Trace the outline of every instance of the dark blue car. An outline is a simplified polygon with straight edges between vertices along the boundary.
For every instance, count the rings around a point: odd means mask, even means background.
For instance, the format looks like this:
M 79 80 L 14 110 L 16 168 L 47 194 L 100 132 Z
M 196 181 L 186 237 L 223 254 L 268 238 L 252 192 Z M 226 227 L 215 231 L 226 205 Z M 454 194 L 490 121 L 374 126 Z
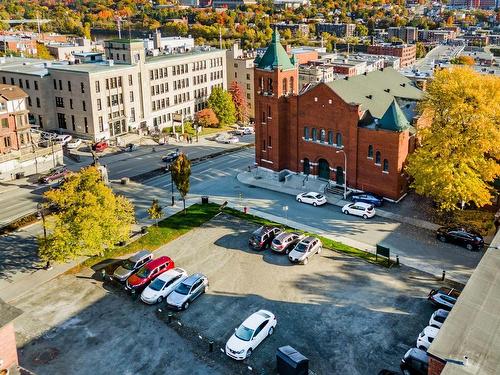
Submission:
M 382 206 L 383 202 L 383 198 L 377 195 L 369 193 L 363 193 L 361 194 L 353 194 L 351 198 L 353 202 L 361 202 L 371 204 L 377 207 L 378 207 Z

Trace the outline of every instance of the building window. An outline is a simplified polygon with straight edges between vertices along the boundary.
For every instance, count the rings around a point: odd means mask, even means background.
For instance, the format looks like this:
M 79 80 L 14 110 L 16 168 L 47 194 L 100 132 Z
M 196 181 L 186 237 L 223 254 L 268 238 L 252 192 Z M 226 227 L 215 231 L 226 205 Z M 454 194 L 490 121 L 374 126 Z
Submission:
M 53 79 L 53 85 L 55 90 L 57 90 L 57 80 L 55 79 Z M 12 81 L 14 80 L 12 79 L 11 79 Z
M 333 145 L 333 141 L 334 135 L 333 131 L 329 131 L 328 134 L 328 144 Z
M 265 150 L 266 148 L 266 142 L 264 139 L 262 142 L 262 150 Z
M 62 97 L 57 97 L 55 98 L 56 102 L 56 107 L 64 108 L 64 102 Z
M 88 124 L 88 122 L 87 117 L 84 117 L 84 121 L 85 133 L 89 133 Z
M 71 92 L 72 91 L 71 88 L 71 81 L 68 81 L 68 91 Z
M 371 159 L 373 159 L 373 145 L 369 145 L 368 148 L 368 153 L 367 157 Z
M 25 85 L 26 89 L 30 89 L 30 87 L 29 80 L 25 80 Z
M 31 108 L 32 105 L 32 102 L 31 97 L 28 97 L 28 104 Z
M 131 108 L 130 117 L 130 122 L 134 122 L 136 121 L 135 118 L 135 108 Z
M 73 109 L 73 99 L 70 98 L 70 109 Z
M 268 147 L 271 148 L 272 147 L 272 143 L 271 136 L 269 136 L 268 139 Z
M 130 102 L 134 102 L 134 95 L 133 91 L 130 91 Z
M 58 127 L 64 129 L 68 128 L 67 127 L 66 122 L 65 115 L 61 113 L 57 113 L 58 123 Z
M 103 118 L 104 117 L 100 116 L 98 117 L 99 131 L 99 132 L 103 132 L 104 130 L 103 122 Z
M 102 106 L 101 99 L 97 99 L 97 110 L 101 110 L 102 108 Z
M 84 83 L 82 81 L 80 86 L 81 88 L 81 93 L 85 93 Z
M 98 81 L 95 82 L 96 89 L 96 93 L 99 93 L 100 91 L 100 82 Z
M 283 88 L 283 94 L 286 94 L 287 90 L 287 79 L 285 78 L 283 78 L 283 84 L 282 82 Z
M 272 118 L 271 110 L 271 106 L 269 104 L 268 106 L 268 118 Z
M 290 87 L 289 91 L 290 93 L 294 93 L 294 77 L 290 77 Z
M 1 121 L 1 127 L 4 128 L 9 128 L 8 118 L 2 118 Z
M 40 108 L 40 100 L 37 96 L 36 100 L 36 104 L 37 108 Z
M 389 172 L 389 163 L 387 159 L 384 159 L 383 164 L 383 171 L 385 172 Z
M 75 121 L 75 116 L 73 115 L 71 115 L 72 129 L 75 130 L 76 130 Z
M 307 140 L 309 139 L 309 129 L 308 127 L 304 127 L 304 139 Z
M 323 144 L 325 142 L 326 134 L 325 130 L 323 129 L 321 129 L 320 132 L 320 140 Z
M 132 86 L 133 84 L 133 79 L 132 75 L 129 75 L 128 78 L 129 86 Z
M 375 164 L 376 164 L 380 165 L 381 161 L 381 154 L 378 150 L 376 153 Z
M 317 141 L 317 130 L 318 129 L 314 128 L 312 130 L 312 139 L 313 141 Z
M 337 133 L 336 136 L 336 143 L 337 147 L 342 147 L 343 145 L 342 141 L 342 137 L 341 133 Z
M 4 146 L 6 147 L 10 147 L 11 145 L 11 141 L 10 137 L 5 137 L 4 140 Z
M 82 101 L 82 105 L 83 111 L 86 111 L 86 102 L 84 101 Z
M 59 85 L 59 90 L 63 91 L 61 90 L 63 90 L 62 85 L 63 87 L 62 82 L 62 80 L 60 80 L 58 81 Z
M 309 175 L 310 173 L 310 162 L 308 158 L 305 158 L 303 162 L 303 172 L 305 175 Z

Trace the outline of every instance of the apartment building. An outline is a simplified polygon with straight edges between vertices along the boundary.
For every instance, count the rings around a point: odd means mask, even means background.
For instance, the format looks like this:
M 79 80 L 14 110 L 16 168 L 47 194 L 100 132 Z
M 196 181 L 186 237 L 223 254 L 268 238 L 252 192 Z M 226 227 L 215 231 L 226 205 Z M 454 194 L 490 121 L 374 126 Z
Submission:
M 400 39 L 406 43 L 415 43 L 417 40 L 418 35 L 417 34 L 417 28 L 415 27 L 390 27 L 387 31 L 388 40 L 389 39 L 394 38 L 398 38 Z
M 16 86 L 3 84 L 0 84 L 0 154 L 5 154 L 10 152 L 27 146 L 31 143 L 30 134 L 30 127 L 27 116 L 26 99 L 28 96 L 25 92 Z
M 0 59 L 0 83 L 14 84 L 23 89 L 29 94 L 28 107 L 31 113 L 30 122 L 50 131 L 55 129 L 88 139 L 97 140 L 113 138 L 133 130 L 159 129 L 174 125 L 173 114 L 181 114 L 187 119 L 204 107 L 213 87 L 219 86 L 226 89 L 226 56 L 224 51 L 208 48 L 202 48 L 179 54 L 167 54 L 151 57 L 146 57 L 143 40 L 114 40 L 105 42 L 105 54 L 108 60 L 94 63 L 77 64 L 49 63 L 40 60 L 20 59 Z
M 416 62 L 416 45 L 400 44 L 394 44 L 384 43 L 382 44 L 372 45 L 368 46 L 367 53 L 377 55 L 385 55 L 399 57 L 400 59 L 400 64 L 401 68 L 411 65 Z
M 227 67 L 226 84 L 228 88 L 232 82 L 235 81 L 244 89 L 246 96 L 249 117 L 252 121 L 255 117 L 254 104 L 254 60 L 256 56 L 254 52 L 243 51 L 236 42 L 232 47 L 232 48 L 226 51 L 226 59 Z
M 25 55 L 30 55 L 34 56 L 37 55 L 37 43 L 35 39 L 33 39 L 18 35 L 2 35 L 0 38 L 0 52 L 7 53 L 21 53 Z
M 350 37 L 354 36 L 356 25 L 354 24 L 332 23 L 317 23 L 316 26 L 316 33 L 320 36 L 324 31 L 332 35 L 339 37 Z
M 304 23 L 291 23 L 281 22 L 273 25 L 273 28 L 277 28 L 279 30 L 278 31 L 282 32 L 286 30 L 290 30 L 290 31 L 293 36 L 298 36 L 300 32 L 300 34 L 307 37 L 309 34 L 309 25 Z

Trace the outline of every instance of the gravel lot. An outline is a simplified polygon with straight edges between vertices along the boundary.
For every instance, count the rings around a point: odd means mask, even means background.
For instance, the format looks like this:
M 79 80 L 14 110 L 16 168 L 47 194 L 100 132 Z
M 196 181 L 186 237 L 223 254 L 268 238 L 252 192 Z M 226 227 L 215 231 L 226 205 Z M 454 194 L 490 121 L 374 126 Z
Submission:
M 401 358 L 407 348 L 413 346 L 419 332 L 426 326 L 433 309 L 425 297 L 429 289 L 437 284 L 426 275 L 406 268 L 389 270 L 327 250 L 316 256 L 305 266 L 291 265 L 285 257 L 268 252 L 258 253 L 247 249 L 247 238 L 255 225 L 222 215 L 212 221 L 163 247 L 156 254 L 172 256 L 176 264 L 190 272 L 204 272 L 210 279 L 210 290 L 190 306 L 189 310 L 175 314 L 174 322 L 167 324 L 167 312 L 156 313 L 157 308 L 133 300 L 118 288 L 94 280 L 90 271 L 77 275 L 65 275 L 39 288 L 14 305 L 26 311 L 16 322 L 19 344 L 24 345 L 20 353 L 21 364 L 39 374 L 240 374 L 274 374 L 276 348 L 285 345 L 292 345 L 310 359 L 310 368 L 318 374 L 375 374 L 382 368 L 397 369 Z M 263 342 L 248 361 L 240 364 L 223 355 L 220 350 L 238 325 L 251 313 L 261 308 L 268 309 L 277 315 L 278 324 L 274 335 Z M 208 339 L 215 341 L 215 353 L 208 353 Z

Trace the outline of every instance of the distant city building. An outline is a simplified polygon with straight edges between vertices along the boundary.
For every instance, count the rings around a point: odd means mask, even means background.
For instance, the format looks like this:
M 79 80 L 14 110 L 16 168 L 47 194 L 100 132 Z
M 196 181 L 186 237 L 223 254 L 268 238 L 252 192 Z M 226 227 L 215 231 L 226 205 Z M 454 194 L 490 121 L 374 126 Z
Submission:
M 418 40 L 423 42 L 441 44 L 453 40 L 457 37 L 457 32 L 452 29 L 437 29 L 435 30 L 423 29 L 418 31 Z
M 416 61 L 416 45 L 400 44 L 387 44 L 382 44 L 372 45 L 368 46 L 367 53 L 377 55 L 385 55 L 399 57 L 400 59 L 400 64 L 401 68 L 411 65 Z
M 225 8 L 234 9 L 241 6 L 253 5 L 257 4 L 257 0 L 213 0 L 211 5 L 215 8 Z
M 290 8 L 295 9 L 301 7 L 301 6 L 305 7 L 310 5 L 310 0 L 273 0 L 273 3 L 276 8 L 285 8 L 283 9 Z
M 403 42 L 408 43 L 413 43 L 417 41 L 417 28 L 415 27 L 389 27 L 387 34 L 388 39 L 395 38 L 401 39 Z
M 316 31 L 317 35 L 321 35 L 324 31 L 325 32 L 338 37 L 350 37 L 354 36 L 356 25 L 354 24 L 330 23 L 317 23 L 316 26 Z
M 190 37 L 162 37 L 159 29 L 149 38 L 144 40 L 144 47 L 148 52 L 156 50 L 159 54 L 163 52 L 168 53 L 182 53 L 187 52 L 194 48 L 195 44 L 194 42 L 194 38 Z
M 282 32 L 285 30 L 290 30 L 293 36 L 297 36 L 299 31 L 303 36 L 308 36 L 309 34 L 309 26 L 310 25 L 301 23 L 302 24 L 287 23 L 283 22 L 281 23 L 277 23 L 272 26 Z
M 77 38 L 70 42 L 63 43 L 57 42 L 47 42 L 46 46 L 52 56 L 57 60 L 63 60 L 74 61 L 74 53 L 81 53 L 92 52 L 93 48 L 92 44 L 90 40 L 85 38 Z
M 10 52 L 13 53 L 20 53 L 26 55 L 37 56 L 37 43 L 35 39 L 33 39 L 17 35 L 7 35 L 3 34 L 5 35 L 0 35 L 0 52 L 7 54 Z

